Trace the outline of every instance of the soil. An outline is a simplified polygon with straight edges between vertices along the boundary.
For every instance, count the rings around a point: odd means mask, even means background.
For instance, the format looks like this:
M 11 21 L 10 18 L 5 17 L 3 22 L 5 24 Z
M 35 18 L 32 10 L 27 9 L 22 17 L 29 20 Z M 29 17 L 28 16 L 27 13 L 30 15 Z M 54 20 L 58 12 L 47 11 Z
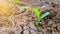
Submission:
M 48 6 L 44 8 L 43 7 L 43 12 L 42 12 L 43 14 L 45 10 L 46 11 L 50 12 L 50 14 L 48 16 L 41 20 L 40 25 L 41 26 L 37 27 L 39 33 L 37 34 L 60 34 L 60 24 L 59 26 L 60 22 L 60 0 L 44 0 L 46 1 L 42 0 L 25 0 L 21 2 L 24 2 L 28 5 L 27 6 L 37 7 L 35 8 L 40 9 L 40 7 L 44 6 Z M 22 0 L 20 0 L 20 1 L 21 1 Z M 23 3 L 23 4 L 24 4 L 25 3 Z M 36 34 L 36 33 L 35 32 L 35 34 Z
M 17 9 L 16 7 L 17 12 L 15 14 L 8 16 L 1 16 L 0 19 L 0 34 L 60 34 L 60 0 L 19 0 L 19 4 L 17 5 L 22 6 L 27 6 L 36 7 L 39 11 L 42 6 L 47 6 L 43 8 L 42 14 L 47 11 L 50 13 L 50 14 L 43 19 L 41 21 L 39 27 L 36 27 L 34 24 L 36 20 L 37 17 L 35 16 L 37 15 L 33 14 L 35 13 L 30 10 L 24 9 Z

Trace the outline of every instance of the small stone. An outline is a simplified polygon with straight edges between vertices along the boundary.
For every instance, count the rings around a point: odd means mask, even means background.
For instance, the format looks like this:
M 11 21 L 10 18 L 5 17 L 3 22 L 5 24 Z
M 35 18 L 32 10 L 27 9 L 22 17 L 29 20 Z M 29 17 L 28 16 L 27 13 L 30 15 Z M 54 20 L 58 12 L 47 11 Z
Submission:
M 38 31 L 31 30 L 31 34 L 38 34 Z
M 53 22 L 51 21 L 49 21 L 48 24 L 48 26 L 51 26 Z
M 29 21 L 33 20 L 32 19 L 32 17 L 29 17 Z
M 29 29 L 36 30 L 37 30 L 37 26 L 36 28 L 35 25 L 33 23 L 29 23 L 29 25 L 27 25 L 31 28 Z
M 31 33 L 27 30 L 23 31 L 23 34 L 29 34 Z
M 58 26 L 57 27 L 58 31 L 60 31 L 60 25 Z
M 51 27 L 47 27 L 48 30 L 51 30 Z
M 58 32 L 52 32 L 52 34 L 58 34 Z
M 23 29 L 25 30 L 30 28 L 28 26 L 24 26 Z

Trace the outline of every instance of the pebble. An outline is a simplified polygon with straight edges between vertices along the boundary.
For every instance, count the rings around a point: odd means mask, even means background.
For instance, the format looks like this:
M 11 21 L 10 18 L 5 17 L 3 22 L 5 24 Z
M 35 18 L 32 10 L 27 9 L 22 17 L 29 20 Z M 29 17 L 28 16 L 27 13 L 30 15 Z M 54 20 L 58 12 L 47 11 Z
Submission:
M 30 34 L 29 30 L 25 30 L 24 32 L 23 30 L 23 34 Z
M 31 34 L 38 34 L 38 31 L 30 30 L 31 32 Z
M 33 23 L 29 23 L 29 25 L 27 26 L 31 27 L 29 28 L 33 30 L 37 30 L 37 28 Z
M 30 28 L 28 26 L 24 26 L 23 29 L 25 30 Z

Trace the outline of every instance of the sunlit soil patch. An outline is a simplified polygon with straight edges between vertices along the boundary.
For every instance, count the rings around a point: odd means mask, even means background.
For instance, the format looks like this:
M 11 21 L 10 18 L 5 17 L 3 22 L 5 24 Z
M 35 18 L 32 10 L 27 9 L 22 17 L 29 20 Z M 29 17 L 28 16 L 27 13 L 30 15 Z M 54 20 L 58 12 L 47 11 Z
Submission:
M 14 12 L 15 8 L 13 7 L 15 7 L 13 3 L 9 0 L 0 0 L 0 16 L 5 16 L 10 15 Z

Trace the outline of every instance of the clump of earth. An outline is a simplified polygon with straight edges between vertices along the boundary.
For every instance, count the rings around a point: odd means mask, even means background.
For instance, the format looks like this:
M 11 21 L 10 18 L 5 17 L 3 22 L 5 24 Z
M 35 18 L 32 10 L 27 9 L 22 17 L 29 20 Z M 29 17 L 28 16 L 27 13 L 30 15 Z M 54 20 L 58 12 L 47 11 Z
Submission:
M 47 2 L 45 2 L 41 0 L 19 0 L 19 4 L 15 6 L 15 10 L 17 11 L 12 14 L 8 16 L 1 16 L 0 19 L 0 34 L 60 34 L 60 7 L 59 0 L 54 1 L 50 2 L 52 1 L 48 2 L 47 1 L 47 0 L 45 1 Z M 47 11 L 50 13 L 50 14 L 43 19 L 41 21 L 39 25 L 39 27 L 36 27 L 34 24 L 36 20 L 37 17 L 35 16 L 37 15 L 33 14 L 35 13 L 30 10 L 24 9 L 18 9 L 17 6 L 25 6 L 36 7 L 39 11 L 40 9 L 40 7 L 45 6 L 47 6 L 43 8 L 42 14 Z M 14 5 L 15 5 L 15 4 L 14 3 Z

